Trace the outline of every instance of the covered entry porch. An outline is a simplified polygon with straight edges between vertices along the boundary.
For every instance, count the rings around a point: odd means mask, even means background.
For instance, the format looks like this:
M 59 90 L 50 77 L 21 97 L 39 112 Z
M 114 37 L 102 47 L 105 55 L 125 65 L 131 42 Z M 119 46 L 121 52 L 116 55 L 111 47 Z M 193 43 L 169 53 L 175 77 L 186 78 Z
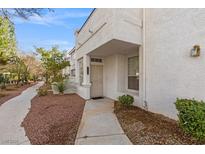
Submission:
M 141 66 L 142 62 L 142 58 L 141 49 L 140 45 L 135 44 L 119 40 L 114 39 L 94 50 L 90 52 L 81 59 L 79 61 L 79 80 L 82 82 L 78 89 L 79 94 L 87 94 L 87 99 L 99 97 L 106 97 L 116 99 L 121 95 L 126 94 L 132 95 L 135 100 L 134 105 L 142 106 L 140 99 L 141 99 L 142 83 L 142 68 Z

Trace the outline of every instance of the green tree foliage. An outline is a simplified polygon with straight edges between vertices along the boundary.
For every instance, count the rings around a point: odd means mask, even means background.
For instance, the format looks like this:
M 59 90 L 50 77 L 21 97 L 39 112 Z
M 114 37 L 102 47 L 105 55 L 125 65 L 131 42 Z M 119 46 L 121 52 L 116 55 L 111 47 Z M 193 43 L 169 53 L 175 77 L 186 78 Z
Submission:
M 62 52 L 56 47 L 52 47 L 52 49 L 50 50 L 46 50 L 43 48 L 36 48 L 36 50 L 41 56 L 42 66 L 44 67 L 45 71 L 45 73 L 47 81 L 48 81 L 48 78 L 52 78 L 52 76 L 54 80 L 59 77 L 60 73 L 61 75 L 61 70 L 70 65 L 68 61 L 66 59 L 65 61 L 64 55 L 66 55 Z
M 34 56 L 28 55 L 15 55 L 17 56 L 13 57 L 13 63 L 7 65 L 5 72 L 9 73 L 10 75 L 9 77 L 10 81 L 15 81 L 18 85 L 21 81 L 22 83 L 26 83 L 30 80 L 35 80 L 42 75 L 42 67 L 40 61 L 37 60 Z
M 18 85 L 20 81 L 25 82 L 29 81 L 28 80 L 29 73 L 28 66 L 24 63 L 23 59 L 17 56 L 13 59 L 15 59 L 15 63 L 11 65 L 10 66 L 8 70 L 10 72 L 16 76 L 17 78 L 17 83 Z
M 6 65 L 10 60 L 11 62 L 16 52 L 16 41 L 14 27 L 12 23 L 6 18 L 0 16 L 0 65 Z

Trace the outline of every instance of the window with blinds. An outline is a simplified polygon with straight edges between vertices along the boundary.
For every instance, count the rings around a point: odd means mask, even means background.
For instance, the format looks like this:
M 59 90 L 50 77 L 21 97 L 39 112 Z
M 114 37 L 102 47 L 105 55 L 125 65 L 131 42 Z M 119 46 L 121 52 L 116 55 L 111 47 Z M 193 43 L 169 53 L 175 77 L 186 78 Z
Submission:
M 128 60 L 128 89 L 135 90 L 139 90 L 139 56 L 132 56 L 134 57 L 129 57 Z

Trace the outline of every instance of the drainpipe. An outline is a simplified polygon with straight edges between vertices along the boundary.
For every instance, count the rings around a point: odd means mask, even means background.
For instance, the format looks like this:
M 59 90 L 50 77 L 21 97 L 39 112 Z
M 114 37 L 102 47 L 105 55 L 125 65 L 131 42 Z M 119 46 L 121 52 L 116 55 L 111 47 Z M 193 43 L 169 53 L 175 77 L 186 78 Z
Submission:
M 148 110 L 148 106 L 146 98 L 146 37 L 145 39 L 146 35 L 146 25 L 145 27 L 146 23 L 146 10 L 147 9 L 143 8 L 143 35 L 142 33 L 143 41 L 143 48 L 142 46 L 143 50 L 142 49 L 143 53 L 143 103 L 144 109 Z

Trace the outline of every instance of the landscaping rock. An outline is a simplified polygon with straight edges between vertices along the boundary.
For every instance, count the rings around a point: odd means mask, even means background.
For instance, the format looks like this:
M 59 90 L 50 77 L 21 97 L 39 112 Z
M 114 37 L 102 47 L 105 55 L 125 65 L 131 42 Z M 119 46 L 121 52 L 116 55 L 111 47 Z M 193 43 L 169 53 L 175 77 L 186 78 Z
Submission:
M 197 141 L 189 136 L 189 135 L 185 134 L 182 130 L 178 125 L 177 121 L 168 118 L 162 115 L 149 112 L 142 109 L 134 106 L 130 106 L 129 108 L 119 108 L 119 103 L 115 103 L 115 113 L 125 133 L 131 141 L 134 144 L 138 144 L 142 145 L 147 144 L 151 145 L 156 144 L 205 144 L 204 142 L 201 142 Z
M 31 108 L 29 112 L 25 118 L 22 124 L 31 143 L 32 144 L 74 144 L 77 131 L 79 126 L 83 111 L 85 100 L 79 96 L 75 94 L 69 95 L 55 95 L 49 92 L 49 94 L 41 97 L 37 96 L 32 100 Z

